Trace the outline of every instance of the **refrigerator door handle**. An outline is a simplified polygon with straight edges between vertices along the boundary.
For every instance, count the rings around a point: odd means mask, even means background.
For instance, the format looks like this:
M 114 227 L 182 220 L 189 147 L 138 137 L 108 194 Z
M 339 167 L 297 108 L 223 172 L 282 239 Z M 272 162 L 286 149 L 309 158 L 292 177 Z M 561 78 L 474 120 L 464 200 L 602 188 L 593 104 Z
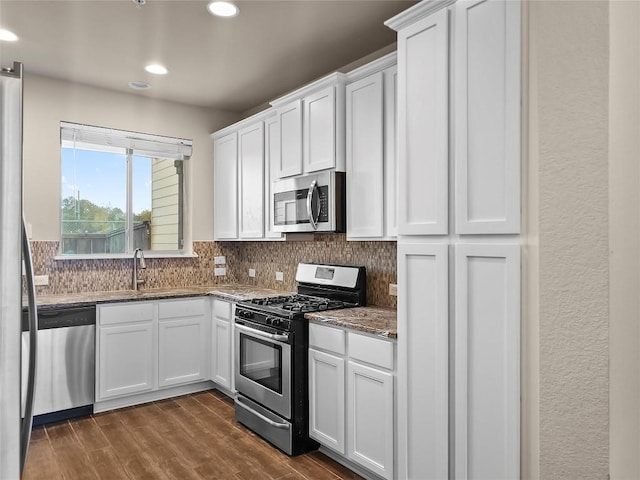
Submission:
M 24 417 L 22 421 L 20 437 L 20 471 L 23 473 L 32 429 L 36 373 L 37 349 L 38 318 L 37 309 L 35 285 L 31 250 L 24 221 L 23 219 L 22 226 L 22 245 L 23 255 L 26 277 L 28 300 L 29 314 L 29 363 L 27 385 L 25 411 Z

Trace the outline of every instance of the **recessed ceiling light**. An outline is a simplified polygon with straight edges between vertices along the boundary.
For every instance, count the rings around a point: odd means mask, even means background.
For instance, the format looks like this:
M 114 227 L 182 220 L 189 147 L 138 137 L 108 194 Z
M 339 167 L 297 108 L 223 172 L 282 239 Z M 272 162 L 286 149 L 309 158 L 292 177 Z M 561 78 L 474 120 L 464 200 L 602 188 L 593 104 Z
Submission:
M 129 83 L 129 85 L 132 89 L 139 90 L 143 90 L 151 88 L 151 84 L 147 82 L 141 81 L 133 81 Z
M 150 64 L 146 66 L 145 65 L 145 70 L 150 73 L 160 75 L 164 75 L 168 73 L 168 72 L 167 68 L 159 64 Z
M 18 40 L 18 37 L 12 32 L 8 30 L 2 29 L 0 29 L 0 41 L 6 41 L 13 42 Z
M 239 14 L 239 8 L 231 2 L 221 1 L 213 1 L 208 4 L 207 8 L 211 14 L 222 17 L 233 17 Z

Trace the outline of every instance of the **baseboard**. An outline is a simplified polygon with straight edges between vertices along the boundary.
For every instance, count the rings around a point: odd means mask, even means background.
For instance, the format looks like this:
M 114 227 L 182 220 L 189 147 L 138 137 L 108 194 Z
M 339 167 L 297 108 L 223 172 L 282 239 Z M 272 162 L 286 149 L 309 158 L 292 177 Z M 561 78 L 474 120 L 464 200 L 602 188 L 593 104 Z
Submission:
M 94 404 L 94 413 L 98 413 L 136 405 L 170 398 L 183 395 L 219 388 L 218 385 L 210 381 L 204 381 L 191 384 L 174 387 L 160 389 L 158 390 L 101 401 Z
M 339 454 L 324 446 L 320 446 L 319 451 L 333 460 L 341 464 L 354 472 L 367 480 L 385 480 L 384 478 L 369 471 L 351 461 Z

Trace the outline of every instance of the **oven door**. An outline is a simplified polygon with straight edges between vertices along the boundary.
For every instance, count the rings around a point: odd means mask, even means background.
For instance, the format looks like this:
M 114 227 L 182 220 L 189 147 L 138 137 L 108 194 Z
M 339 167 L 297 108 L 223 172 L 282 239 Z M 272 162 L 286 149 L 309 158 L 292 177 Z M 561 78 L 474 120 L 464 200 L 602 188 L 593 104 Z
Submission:
M 291 419 L 291 352 L 290 337 L 294 334 L 275 334 L 252 328 L 250 323 L 243 319 L 242 323 L 235 323 L 235 386 L 237 391 L 287 419 Z

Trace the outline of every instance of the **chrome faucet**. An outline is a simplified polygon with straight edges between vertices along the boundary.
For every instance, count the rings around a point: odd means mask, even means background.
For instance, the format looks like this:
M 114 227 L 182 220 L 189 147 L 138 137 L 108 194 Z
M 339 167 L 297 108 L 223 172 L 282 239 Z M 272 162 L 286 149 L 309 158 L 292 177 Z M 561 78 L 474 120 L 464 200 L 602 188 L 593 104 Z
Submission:
M 139 268 L 144 270 L 146 267 L 143 251 L 141 248 L 136 248 L 133 255 L 133 273 L 132 290 L 138 290 L 138 286 L 145 283 L 145 279 L 138 279 L 138 265 L 137 261 L 138 253 L 140 253 L 140 264 Z

